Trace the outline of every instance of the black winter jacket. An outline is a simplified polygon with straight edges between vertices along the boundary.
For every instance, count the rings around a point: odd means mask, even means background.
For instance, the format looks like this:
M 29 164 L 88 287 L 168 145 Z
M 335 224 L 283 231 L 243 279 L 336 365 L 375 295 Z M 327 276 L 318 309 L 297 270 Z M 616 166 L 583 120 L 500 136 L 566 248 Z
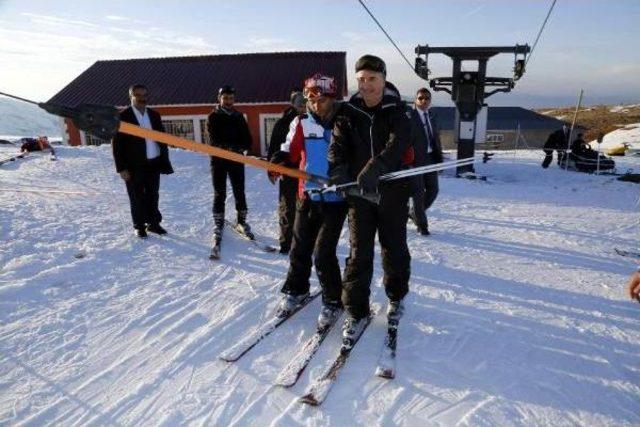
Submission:
M 248 126 L 243 114 L 234 109 L 229 110 L 216 106 L 207 118 L 207 128 L 209 135 L 208 145 L 240 153 L 251 149 L 252 139 Z
M 284 111 L 282 116 L 275 124 L 271 136 L 267 154 L 267 158 L 270 162 L 274 155 L 279 151 L 281 146 L 286 140 L 290 124 L 298 114 L 297 109 L 290 107 Z
M 378 165 L 381 173 L 385 173 L 400 170 L 403 166 L 403 159 L 411 143 L 410 137 L 411 129 L 410 114 L 402 102 L 398 91 L 391 83 L 387 82 L 381 103 L 372 109 L 366 107 L 362 98 L 359 94 L 354 95 L 340 110 L 336 118 L 328 154 L 329 166 L 329 175 L 334 183 L 340 183 L 354 181 L 367 163 L 373 159 Z

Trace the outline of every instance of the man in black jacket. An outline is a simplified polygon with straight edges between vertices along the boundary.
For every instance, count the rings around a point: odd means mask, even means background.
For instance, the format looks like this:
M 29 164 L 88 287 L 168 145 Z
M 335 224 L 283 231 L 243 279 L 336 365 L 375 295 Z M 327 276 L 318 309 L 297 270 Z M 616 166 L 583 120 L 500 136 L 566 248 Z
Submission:
M 569 140 L 571 131 L 569 127 L 563 124 L 562 129 L 557 130 L 550 134 L 543 147 L 545 155 L 542 165 L 543 168 L 547 168 L 553 159 L 553 151 L 556 150 L 558 154 L 558 165 L 560 163 L 566 153 L 566 151 L 569 147 Z
M 414 153 L 414 167 L 436 164 L 443 161 L 442 149 L 439 134 L 439 129 L 436 117 L 430 108 L 431 102 L 431 94 L 429 90 L 423 87 L 417 91 L 414 104 L 415 108 L 411 110 L 412 118 L 412 137 Z M 413 206 L 410 215 L 417 227 L 418 232 L 423 235 L 430 235 L 426 211 L 436 199 L 439 190 L 438 181 L 438 172 L 433 172 L 416 176 L 412 181 L 412 200 Z
M 214 239 L 218 244 L 221 240 L 224 226 L 227 176 L 229 176 L 233 192 L 237 214 L 236 228 L 252 239 L 253 235 L 249 226 L 246 221 L 247 213 L 247 206 L 245 194 L 245 171 L 244 164 L 212 156 L 210 162 L 214 194 L 213 208 L 214 226 Z M 207 119 L 207 127 L 209 135 L 209 145 L 243 154 L 247 154 L 252 144 L 252 139 L 247 123 L 242 114 L 234 108 L 235 90 L 229 84 L 220 88 L 218 92 L 218 104 L 209 115 Z
M 358 60 L 355 68 L 359 91 L 342 110 L 336 120 L 328 156 L 330 164 L 329 175 L 332 182 L 337 184 L 356 180 L 360 191 L 364 193 L 380 192 L 381 200 L 379 205 L 357 197 L 348 197 L 349 211 L 350 253 L 344 274 L 342 301 L 348 314 L 343 327 L 343 345 L 348 348 L 363 329 L 369 310 L 370 285 L 373 273 L 374 241 L 377 231 L 381 248 L 384 287 L 389 300 L 388 317 L 400 318 L 403 310 L 402 300 L 408 291 L 408 282 L 410 275 L 410 257 L 406 240 L 406 227 L 410 189 L 408 180 L 398 180 L 378 187 L 380 175 L 401 169 L 414 160 L 403 158 L 410 147 L 410 116 L 394 86 L 386 81 L 386 65 L 380 58 L 366 54 Z
M 279 177 L 279 216 L 280 236 L 279 240 L 280 246 L 280 253 L 284 254 L 288 254 L 291 247 L 296 208 L 296 195 L 298 187 L 298 180 L 287 176 L 280 176 L 276 173 L 268 172 L 268 178 L 273 185 Z M 287 161 L 281 162 L 276 156 L 289 131 L 289 127 L 294 118 L 299 115 L 304 114 L 306 110 L 304 98 L 301 91 L 294 89 L 291 93 L 291 106 L 284 111 L 282 116 L 275 124 L 271 136 L 267 158 L 268 160 L 280 163 L 288 167 L 297 168 L 298 164 L 292 164 Z
M 131 214 L 136 235 L 141 238 L 147 238 L 147 231 L 159 234 L 166 234 L 166 230 L 160 226 L 162 216 L 158 208 L 160 180 L 160 174 L 172 174 L 173 170 L 169 159 L 167 146 L 152 140 L 129 135 L 122 133 L 117 133 L 112 140 L 112 149 L 117 171 L 125 182 L 130 202 Z M 148 90 L 144 85 L 134 84 L 129 89 L 129 94 L 131 101 L 131 106 L 123 110 L 120 114 L 120 121 L 134 124 L 144 128 L 164 132 L 160 114 L 147 107 L 148 97 Z

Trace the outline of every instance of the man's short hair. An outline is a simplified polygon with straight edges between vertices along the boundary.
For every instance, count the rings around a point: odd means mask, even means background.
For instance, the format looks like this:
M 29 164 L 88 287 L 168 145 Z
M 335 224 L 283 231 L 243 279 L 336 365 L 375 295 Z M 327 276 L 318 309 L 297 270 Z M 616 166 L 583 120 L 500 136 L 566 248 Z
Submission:
M 145 85 L 138 83 L 134 84 L 129 87 L 129 94 L 130 96 L 133 95 L 134 91 L 138 89 L 144 89 L 148 91 L 148 89 Z
M 384 61 L 380 58 L 376 56 L 372 55 L 364 55 L 358 59 L 355 65 L 355 72 L 366 70 L 374 72 L 381 72 L 386 78 L 386 65 Z
M 422 94 L 426 94 L 430 96 L 431 96 L 431 92 L 426 87 L 422 87 L 417 90 L 416 95 Z

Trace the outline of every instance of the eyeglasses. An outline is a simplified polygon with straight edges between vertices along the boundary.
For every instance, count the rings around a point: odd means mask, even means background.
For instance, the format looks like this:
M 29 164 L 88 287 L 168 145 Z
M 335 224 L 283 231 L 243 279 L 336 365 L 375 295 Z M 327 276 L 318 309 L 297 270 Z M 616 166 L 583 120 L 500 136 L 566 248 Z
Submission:
M 417 100 L 421 101 L 424 100 L 431 100 L 431 97 L 428 97 L 421 96 L 417 97 Z

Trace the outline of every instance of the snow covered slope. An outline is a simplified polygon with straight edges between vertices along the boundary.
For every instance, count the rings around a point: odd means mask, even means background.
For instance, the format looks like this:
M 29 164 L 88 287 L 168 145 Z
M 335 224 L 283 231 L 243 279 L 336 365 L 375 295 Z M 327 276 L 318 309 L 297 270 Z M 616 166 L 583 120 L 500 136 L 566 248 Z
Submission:
M 0 135 L 17 135 L 33 137 L 39 135 L 46 135 L 50 137 L 60 137 L 63 131 L 60 123 L 60 119 L 48 113 L 34 105 L 28 104 L 4 97 L 0 97 Z
M 340 342 L 338 327 L 329 336 L 295 387 L 286 390 L 271 385 L 278 373 L 313 329 L 320 302 L 314 301 L 235 364 L 221 362 L 217 356 L 236 341 L 247 328 L 264 321 L 275 306 L 288 263 L 287 257 L 261 252 L 227 230 L 220 262 L 208 261 L 212 194 L 207 158 L 180 150 L 171 151 L 176 174 L 162 179 L 161 206 L 169 236 L 137 241 L 132 235 L 124 185 L 114 173 L 109 147 L 59 147 L 57 163 L 36 155 L 0 167 L 0 425 L 336 425 L 444 425 L 640 425 L 640 304 L 626 300 L 622 289 L 635 261 L 614 254 L 613 248 L 639 249 L 638 184 L 618 182 L 613 176 L 597 176 L 540 167 L 542 152 L 504 153 L 477 169 L 491 177 L 488 183 L 442 177 L 440 195 L 430 213 L 431 237 L 421 237 L 411 224 L 412 279 L 406 314 L 399 328 L 397 379 L 390 381 L 373 376 L 386 327 L 379 314 L 363 336 L 324 404 L 316 409 L 299 404 L 297 398 L 331 360 Z M 252 227 L 266 243 L 277 242 L 276 188 L 267 182 L 264 171 L 246 170 Z M 372 288 L 372 300 L 385 307 L 378 255 Z M 640 169 L 638 157 L 615 158 L 620 170 Z M 349 252 L 346 227 L 338 251 L 342 263 Z M 233 197 L 227 203 L 227 217 L 233 219 Z

